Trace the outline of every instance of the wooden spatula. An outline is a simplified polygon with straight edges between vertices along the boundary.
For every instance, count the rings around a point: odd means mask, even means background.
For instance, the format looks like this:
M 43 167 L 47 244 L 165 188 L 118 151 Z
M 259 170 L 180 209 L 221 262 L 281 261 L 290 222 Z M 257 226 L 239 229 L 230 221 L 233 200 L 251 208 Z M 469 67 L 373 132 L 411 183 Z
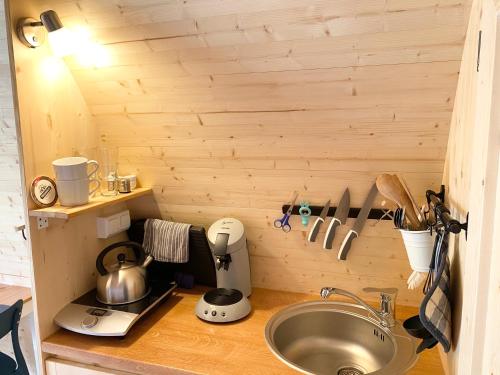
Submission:
M 417 230 L 421 229 L 422 225 L 413 209 L 413 205 L 404 188 L 396 177 L 389 174 L 382 174 L 377 177 L 376 184 L 379 191 L 382 195 L 396 203 L 400 208 L 405 208 L 406 216 L 408 219 L 413 230 Z
M 412 204 L 412 206 L 417 216 L 418 220 L 422 223 L 424 222 L 424 218 L 420 210 L 419 209 L 415 199 L 411 193 L 405 180 L 402 175 L 392 175 L 397 178 L 399 182 L 402 186 L 407 194 Z

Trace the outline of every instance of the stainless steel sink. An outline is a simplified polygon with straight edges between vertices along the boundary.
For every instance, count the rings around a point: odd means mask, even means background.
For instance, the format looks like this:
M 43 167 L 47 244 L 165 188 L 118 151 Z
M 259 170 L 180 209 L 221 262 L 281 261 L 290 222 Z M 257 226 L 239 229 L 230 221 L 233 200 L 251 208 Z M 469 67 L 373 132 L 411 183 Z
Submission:
M 367 374 L 380 375 L 384 374 L 391 375 L 403 374 L 415 364 L 417 357 L 415 353 L 417 346 L 416 340 L 409 336 L 398 321 L 392 328 L 384 328 L 370 316 L 367 310 L 358 305 L 328 301 L 318 301 L 293 305 L 275 314 L 267 324 L 265 334 L 268 346 L 277 357 L 289 366 L 303 373 L 310 374 L 355 375 Z

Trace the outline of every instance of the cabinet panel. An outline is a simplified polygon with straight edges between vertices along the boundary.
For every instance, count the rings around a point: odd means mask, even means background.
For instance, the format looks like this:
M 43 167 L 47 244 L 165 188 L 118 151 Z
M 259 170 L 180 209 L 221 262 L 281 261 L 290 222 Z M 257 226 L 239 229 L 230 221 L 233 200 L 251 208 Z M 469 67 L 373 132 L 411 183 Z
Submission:
M 132 373 L 128 373 L 106 369 L 79 363 L 71 362 L 52 358 L 45 361 L 46 365 L 46 371 L 47 375 L 133 375 Z

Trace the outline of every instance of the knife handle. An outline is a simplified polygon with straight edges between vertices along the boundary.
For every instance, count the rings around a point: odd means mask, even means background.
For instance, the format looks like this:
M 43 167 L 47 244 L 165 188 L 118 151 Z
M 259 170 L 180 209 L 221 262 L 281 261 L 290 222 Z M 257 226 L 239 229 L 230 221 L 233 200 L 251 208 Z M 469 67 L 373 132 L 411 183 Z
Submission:
M 341 225 L 341 221 L 334 217 L 330 223 L 325 236 L 323 247 L 325 249 L 332 249 L 332 245 L 335 235 L 336 228 Z
M 340 250 L 338 254 L 338 259 L 341 260 L 346 260 L 347 256 L 347 254 L 349 251 L 353 240 L 358 237 L 358 233 L 355 231 L 351 229 L 346 236 L 340 248 Z
M 318 217 L 314 223 L 314 224 L 309 234 L 308 239 L 309 242 L 315 242 L 317 235 L 318 235 L 321 224 L 324 222 L 324 219 L 320 217 Z

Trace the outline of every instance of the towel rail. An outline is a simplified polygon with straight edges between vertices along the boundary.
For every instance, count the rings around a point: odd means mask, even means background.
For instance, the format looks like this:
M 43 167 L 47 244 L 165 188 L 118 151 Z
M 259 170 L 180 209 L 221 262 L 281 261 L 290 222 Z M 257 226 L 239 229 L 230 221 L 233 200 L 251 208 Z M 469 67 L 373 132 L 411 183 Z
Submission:
M 445 206 L 444 202 L 445 198 L 445 188 L 442 184 L 439 194 L 432 190 L 426 190 L 426 196 L 429 207 L 433 207 L 435 215 L 439 223 L 441 223 L 446 231 L 457 234 L 464 230 L 466 238 L 467 240 L 468 220 L 468 212 L 467 214 L 466 223 L 461 223 L 452 217 L 449 209 Z

